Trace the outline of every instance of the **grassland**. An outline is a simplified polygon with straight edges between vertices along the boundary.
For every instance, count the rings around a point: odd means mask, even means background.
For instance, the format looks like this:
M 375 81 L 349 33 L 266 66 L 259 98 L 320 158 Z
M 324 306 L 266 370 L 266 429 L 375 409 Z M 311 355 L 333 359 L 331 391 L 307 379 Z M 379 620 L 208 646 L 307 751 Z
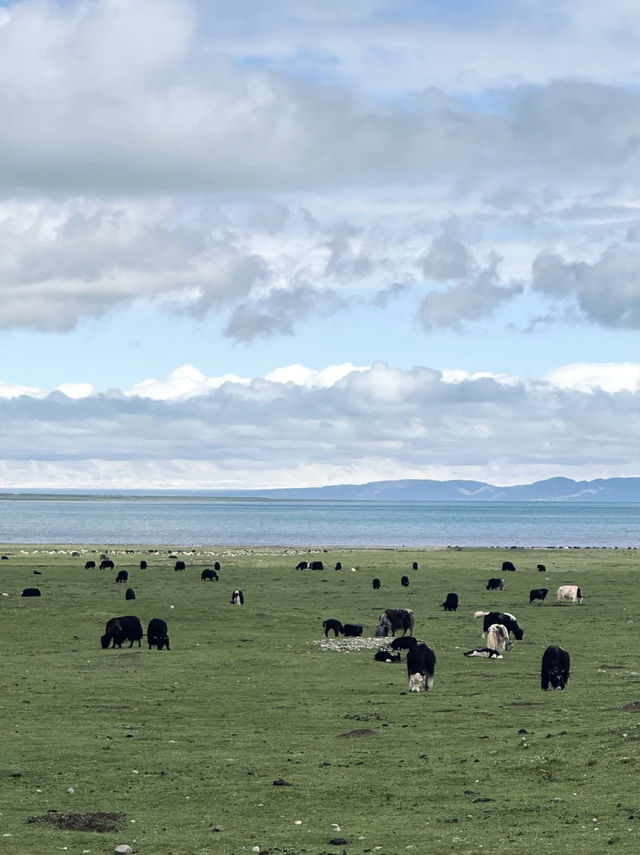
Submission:
M 2 653 L 0 706 L 3 726 L 0 754 L 0 822 L 6 851 L 29 855 L 52 853 L 111 853 L 117 843 L 128 843 L 141 855 L 240 855 L 253 850 L 290 855 L 500 853 L 546 855 L 640 851 L 640 715 L 623 707 L 640 701 L 640 601 L 637 551 L 608 549 L 516 550 L 486 549 L 375 550 L 223 549 L 180 550 L 86 546 L 6 546 L 0 570 Z M 433 691 L 410 695 L 404 665 L 375 663 L 372 650 L 333 652 L 321 649 L 323 618 L 362 623 L 371 636 L 382 608 L 412 607 L 416 616 L 416 636 L 434 648 L 438 659 Z M 171 652 L 132 648 L 101 650 L 99 641 L 107 618 L 123 614 L 165 618 L 170 626 Z M 483 644 L 473 610 L 495 607 L 515 613 L 526 634 L 500 662 L 465 658 L 462 651 Z M 540 657 L 549 643 L 560 644 L 572 653 L 572 679 L 563 693 L 539 690 Z M 118 832 L 67 830 L 29 818 L 99 812 L 122 815 Z M 126 569 L 137 600 L 127 603 L 114 571 L 84 570 L 84 563 L 107 549 L 118 570 Z M 583 604 L 555 604 L 554 591 L 565 583 L 581 585 Z M 200 582 L 200 571 L 218 559 L 222 567 L 219 582 Z M 527 592 L 537 586 L 551 589 L 548 602 L 529 605 Z M 458 613 L 444 613 L 440 605 L 450 590 L 461 596 Z M 297 561 L 321 558 L 324 572 L 295 571 Z M 506 578 L 502 593 L 484 590 L 490 575 Z M 245 590 L 245 606 L 229 605 L 234 588 Z M 39 586 L 42 598 L 20 598 L 23 587 Z M 502 559 L 515 561 L 517 573 L 500 574 Z M 174 554 L 186 561 L 186 572 L 174 572 Z M 371 589 L 374 575 L 382 580 L 381 591 Z M 399 586 L 404 574 L 411 578 L 410 588 Z

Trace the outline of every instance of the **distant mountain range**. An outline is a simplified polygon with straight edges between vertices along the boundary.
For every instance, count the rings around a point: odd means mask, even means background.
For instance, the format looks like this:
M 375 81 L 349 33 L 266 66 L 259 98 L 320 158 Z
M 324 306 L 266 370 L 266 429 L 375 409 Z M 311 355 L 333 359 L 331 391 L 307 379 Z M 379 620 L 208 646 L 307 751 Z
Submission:
M 251 498 L 353 500 L 410 501 L 523 501 L 608 502 L 640 502 L 640 477 L 598 479 L 590 481 L 576 481 L 566 478 L 558 477 L 523 485 L 500 487 L 483 482 L 463 480 L 439 481 L 418 479 L 379 481 L 358 485 L 342 485 L 308 488 L 297 488 L 262 490 L 228 491 L 225 495 Z M 222 491 L 216 491 L 216 495 L 222 495 Z
M 3 491 L 2 497 L 55 496 L 103 497 L 108 496 L 157 496 L 263 499 L 308 499 L 374 501 L 426 501 L 449 502 L 453 501 L 576 502 L 640 502 L 640 477 L 598 479 L 590 481 L 578 481 L 561 477 L 557 477 L 522 485 L 499 487 L 484 482 L 465 480 L 440 481 L 419 479 L 377 481 L 359 485 L 340 485 L 320 487 L 240 490 L 166 489 L 75 489 L 31 489 Z

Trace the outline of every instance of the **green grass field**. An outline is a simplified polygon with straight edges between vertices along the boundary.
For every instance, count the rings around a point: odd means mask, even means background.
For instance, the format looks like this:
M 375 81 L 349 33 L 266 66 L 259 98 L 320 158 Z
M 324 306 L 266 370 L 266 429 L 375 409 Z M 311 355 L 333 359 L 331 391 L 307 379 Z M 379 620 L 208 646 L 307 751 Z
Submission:
M 31 855 L 50 853 L 111 853 L 118 843 L 128 843 L 140 855 L 237 855 L 253 851 L 294 854 L 497 853 L 540 855 L 571 853 L 640 852 L 640 715 L 623 707 L 640 701 L 640 609 L 638 551 L 608 549 L 496 549 L 360 550 L 233 549 L 163 550 L 108 548 L 117 571 L 84 570 L 85 560 L 99 558 L 105 547 L 7 545 L 0 546 L 2 628 L 0 796 L 2 851 Z M 435 686 L 429 693 L 409 694 L 405 664 L 375 663 L 372 649 L 340 653 L 321 649 L 324 618 L 362 623 L 371 637 L 383 608 L 413 608 L 416 636 L 436 650 Z M 102 650 L 99 641 L 108 617 L 125 614 L 164 618 L 169 624 L 171 652 L 140 647 Z M 464 658 L 463 651 L 484 644 L 475 609 L 513 611 L 526 634 L 501 661 Z M 541 653 L 554 642 L 571 652 L 572 676 L 566 691 L 541 692 L 539 676 Z M 64 815 L 121 814 L 118 831 L 64 830 Z M 555 590 L 565 583 L 581 585 L 583 604 L 555 604 Z M 119 569 L 126 569 L 137 600 L 124 601 L 125 586 L 113 582 Z M 459 611 L 446 614 L 440 606 L 449 590 L 460 594 Z M 219 582 L 200 582 L 200 571 L 221 561 Z M 300 559 L 324 561 L 324 572 L 294 570 Z M 549 587 L 548 601 L 529 605 L 530 588 Z M 484 590 L 490 575 L 506 579 L 502 593 Z M 230 606 L 233 589 L 244 589 L 245 606 Z M 39 586 L 42 598 L 20 598 L 23 587 Z M 500 573 L 504 558 L 515 562 L 517 573 Z M 186 572 L 175 572 L 173 554 L 186 561 Z M 382 590 L 371 589 L 374 575 L 382 579 Z M 403 574 L 410 576 L 410 588 L 399 585 Z

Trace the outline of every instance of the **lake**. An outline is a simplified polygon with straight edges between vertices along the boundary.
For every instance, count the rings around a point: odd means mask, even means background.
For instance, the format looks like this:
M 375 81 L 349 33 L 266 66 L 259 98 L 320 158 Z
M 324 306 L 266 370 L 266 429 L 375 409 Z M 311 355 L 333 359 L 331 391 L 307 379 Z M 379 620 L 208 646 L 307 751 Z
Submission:
M 155 496 L 151 497 L 41 496 L 21 494 L 0 496 L 0 543 L 129 544 L 264 546 L 418 547 L 422 546 L 633 547 L 640 546 L 640 503 L 470 502 L 407 502 L 225 499 L 194 497 Z

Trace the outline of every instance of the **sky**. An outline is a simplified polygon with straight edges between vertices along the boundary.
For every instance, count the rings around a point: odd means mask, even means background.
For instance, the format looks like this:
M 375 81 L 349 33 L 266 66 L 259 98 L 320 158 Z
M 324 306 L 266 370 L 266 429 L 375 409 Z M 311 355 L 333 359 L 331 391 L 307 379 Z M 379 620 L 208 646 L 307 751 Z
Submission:
M 634 0 L 350 0 L 0 0 L 0 487 L 226 489 L 315 486 L 402 478 L 471 479 L 507 486 L 561 475 L 579 480 L 640 474 L 640 9 Z

